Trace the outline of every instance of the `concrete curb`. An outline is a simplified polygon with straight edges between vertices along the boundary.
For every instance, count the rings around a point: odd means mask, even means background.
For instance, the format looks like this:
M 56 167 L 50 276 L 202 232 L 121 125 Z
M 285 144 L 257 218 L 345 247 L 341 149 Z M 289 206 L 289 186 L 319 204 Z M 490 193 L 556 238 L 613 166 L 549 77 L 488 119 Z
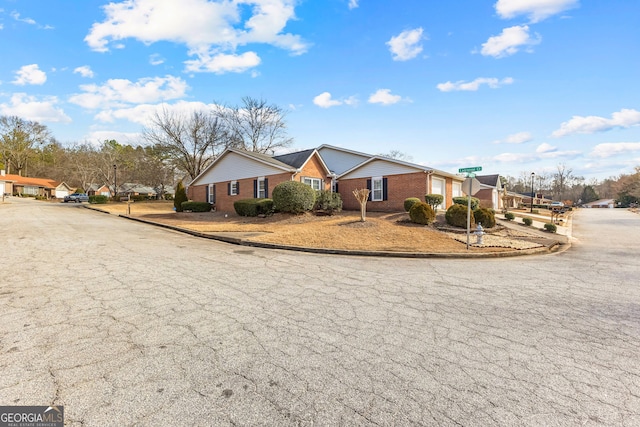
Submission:
M 357 250 L 348 250 L 321 248 L 314 248 L 295 246 L 281 245 L 251 241 L 241 238 L 237 238 L 209 233 L 204 233 L 133 217 L 125 215 L 118 215 L 119 217 L 191 235 L 197 237 L 209 239 L 247 247 L 254 247 L 295 251 L 320 254 L 379 257 L 408 258 L 470 258 L 474 259 L 481 258 L 501 258 L 521 256 L 546 254 L 562 252 L 567 249 L 570 244 L 564 244 L 557 241 L 549 245 L 538 248 L 515 250 L 504 252 L 470 253 L 436 253 L 414 252 L 371 251 Z M 98 209 L 91 208 L 93 211 Z

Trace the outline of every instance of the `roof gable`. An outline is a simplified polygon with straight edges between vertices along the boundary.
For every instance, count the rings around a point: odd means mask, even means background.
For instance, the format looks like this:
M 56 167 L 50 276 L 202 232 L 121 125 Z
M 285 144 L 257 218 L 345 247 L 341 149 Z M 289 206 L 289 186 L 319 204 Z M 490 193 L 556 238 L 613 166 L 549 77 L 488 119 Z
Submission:
M 297 172 L 295 168 L 272 157 L 265 154 L 251 152 L 233 148 L 228 148 L 208 167 L 197 177 L 192 181 L 190 185 L 198 185 L 208 183 L 220 182 L 264 176 L 287 172 L 292 173 Z

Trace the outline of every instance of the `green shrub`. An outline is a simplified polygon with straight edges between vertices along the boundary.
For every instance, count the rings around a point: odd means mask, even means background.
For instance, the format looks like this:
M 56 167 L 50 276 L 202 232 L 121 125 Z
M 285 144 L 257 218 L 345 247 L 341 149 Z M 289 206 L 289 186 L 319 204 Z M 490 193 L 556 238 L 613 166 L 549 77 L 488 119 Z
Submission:
M 261 198 L 259 199 L 242 199 L 234 202 L 234 209 L 238 215 L 242 216 L 253 217 L 260 215 L 271 215 L 274 210 L 274 203 L 272 199 L 268 198 Z
M 549 232 L 554 233 L 558 232 L 557 231 L 557 227 L 555 224 L 551 223 L 545 223 L 544 225 L 544 229 Z
M 443 203 L 444 199 L 443 195 L 437 194 L 427 194 L 426 196 L 425 194 L 425 199 L 426 203 L 430 205 L 434 211 L 434 213 L 437 209 L 437 206 L 441 205 Z
M 188 199 L 185 188 L 181 180 L 177 185 L 175 193 L 174 202 L 174 207 L 177 213 L 178 212 L 182 212 L 182 203 L 188 201 Z
M 409 213 L 410 218 L 413 223 L 427 225 L 433 223 L 435 219 L 435 213 L 433 209 L 429 204 L 421 202 L 416 203 L 410 208 Z
M 409 212 L 412 207 L 413 206 L 417 203 L 421 203 L 421 199 L 415 197 L 411 197 L 404 200 L 404 208 L 406 212 Z
M 510 212 L 506 212 L 504 215 L 504 216 L 507 221 L 511 221 L 515 219 L 515 215 L 514 214 Z
M 523 216 L 522 221 L 526 226 L 531 226 L 533 222 L 534 221 L 530 218 L 528 217 L 524 217 Z
M 468 197 L 464 196 L 466 197 L 454 197 L 453 199 L 453 203 L 456 204 L 464 205 L 466 208 L 468 205 Z M 479 204 L 479 199 L 474 197 L 471 197 L 471 210 L 474 211 L 478 208 Z
M 485 228 L 491 228 L 495 227 L 496 223 L 495 218 L 495 213 L 493 209 L 485 208 L 480 208 L 473 211 L 473 215 L 476 223 L 480 224 Z
M 330 190 L 321 190 L 316 192 L 316 199 L 313 208 L 314 211 L 322 211 L 329 214 L 332 214 L 336 212 L 341 212 L 343 203 L 339 193 L 328 191 Z
M 287 181 L 277 185 L 273 190 L 272 195 L 275 210 L 282 212 L 293 213 L 297 214 L 312 210 L 314 206 L 316 196 L 315 191 L 310 186 L 298 181 Z
M 466 228 L 467 226 L 467 206 L 460 204 L 454 204 L 448 208 L 445 214 L 445 217 L 447 224 L 457 227 Z M 472 228 L 475 225 L 474 216 L 471 214 L 470 219 L 471 224 Z
M 190 201 L 186 201 L 181 204 L 182 211 L 201 212 L 207 212 L 211 211 L 212 205 L 206 202 Z
M 89 197 L 89 203 L 94 204 L 105 204 L 108 202 L 109 198 L 108 196 L 102 195 L 92 195 L 90 196 Z

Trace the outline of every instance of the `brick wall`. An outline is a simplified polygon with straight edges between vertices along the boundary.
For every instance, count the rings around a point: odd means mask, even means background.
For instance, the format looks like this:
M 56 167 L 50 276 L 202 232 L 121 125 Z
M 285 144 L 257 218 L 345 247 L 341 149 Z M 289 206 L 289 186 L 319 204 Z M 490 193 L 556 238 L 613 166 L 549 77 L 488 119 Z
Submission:
M 235 213 L 233 203 L 238 200 L 254 198 L 254 181 L 258 177 L 245 179 L 237 180 L 239 185 L 239 194 L 235 195 L 228 195 L 228 189 L 229 181 L 215 183 L 216 187 L 216 210 L 222 212 Z M 282 182 L 291 180 L 291 174 L 286 172 L 285 173 L 266 176 L 268 186 L 267 189 L 267 196 L 270 198 L 274 187 Z M 199 185 L 189 188 L 189 199 L 197 201 L 206 201 L 206 197 L 208 189 L 208 185 Z
M 325 190 L 330 190 L 331 186 L 331 179 L 326 176 L 326 172 L 319 159 L 317 155 L 314 155 L 304 166 L 300 173 L 295 174 L 294 179 L 295 180 L 300 182 L 302 177 L 319 178 L 323 180 Z
M 371 201 L 367 202 L 367 211 L 404 212 L 404 199 L 411 197 L 417 197 L 424 202 L 424 197 L 427 193 L 426 182 L 426 175 L 423 171 L 410 174 L 395 175 L 387 176 L 387 200 L 383 201 Z M 367 178 L 339 180 L 338 184 L 338 190 L 341 195 L 343 202 L 343 209 L 348 210 L 360 210 L 360 205 L 353 194 L 353 190 L 367 188 Z

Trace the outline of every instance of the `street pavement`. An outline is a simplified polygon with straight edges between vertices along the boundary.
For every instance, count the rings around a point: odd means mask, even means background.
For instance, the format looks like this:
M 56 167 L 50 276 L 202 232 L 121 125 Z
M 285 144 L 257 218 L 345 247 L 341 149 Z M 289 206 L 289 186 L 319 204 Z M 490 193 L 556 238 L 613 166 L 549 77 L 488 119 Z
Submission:
M 338 256 L 242 247 L 194 237 L 70 205 L 14 199 L 0 206 L 0 373 L 0 405 L 64 405 L 66 426 L 600 426 L 640 426 L 640 216 L 624 210 L 604 209 L 579 210 L 573 217 L 572 248 L 561 253 L 499 259 L 411 259 Z

